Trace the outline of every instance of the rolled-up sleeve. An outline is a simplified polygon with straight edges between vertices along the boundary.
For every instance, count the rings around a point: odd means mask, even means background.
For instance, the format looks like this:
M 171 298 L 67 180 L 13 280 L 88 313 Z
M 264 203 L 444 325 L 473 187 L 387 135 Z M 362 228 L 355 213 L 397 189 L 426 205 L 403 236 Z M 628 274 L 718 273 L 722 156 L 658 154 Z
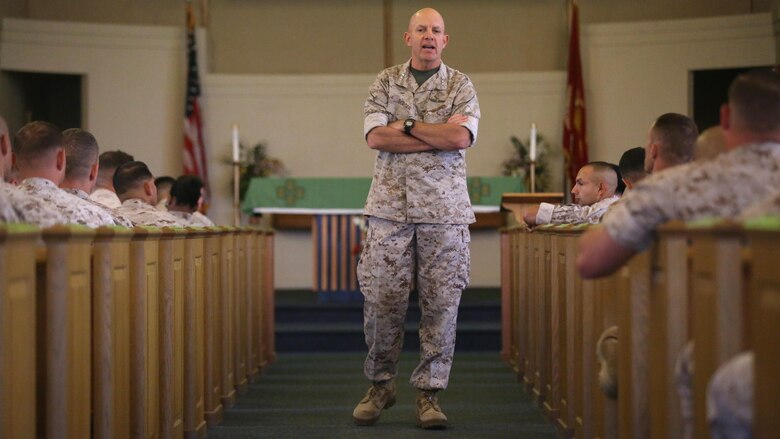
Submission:
M 468 120 L 460 124 L 469 130 L 471 134 L 471 145 L 473 146 L 477 138 L 479 120 L 481 116 L 479 105 L 475 89 L 469 78 L 464 75 L 463 85 L 459 89 L 455 98 L 452 114 L 460 114 L 468 116 Z
M 545 224 L 549 224 L 551 220 L 553 212 L 556 206 L 554 204 L 546 203 L 541 203 L 538 211 L 536 217 L 536 224 L 539 225 Z
M 369 89 L 369 95 L 364 105 L 364 139 L 371 130 L 379 126 L 386 126 L 389 121 L 389 116 L 387 108 L 388 100 L 388 81 L 385 73 L 383 71 L 375 80 Z

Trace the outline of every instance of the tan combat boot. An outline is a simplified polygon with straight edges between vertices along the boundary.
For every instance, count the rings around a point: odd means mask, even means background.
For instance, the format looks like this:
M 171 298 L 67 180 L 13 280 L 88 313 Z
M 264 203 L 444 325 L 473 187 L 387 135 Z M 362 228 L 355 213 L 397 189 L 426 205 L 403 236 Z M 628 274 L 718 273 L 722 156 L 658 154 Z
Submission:
M 418 390 L 417 397 L 416 406 L 417 426 L 424 429 L 445 429 L 447 426 L 447 417 L 441 410 L 437 402 L 436 390 Z
M 396 389 L 394 380 L 384 383 L 374 383 L 368 390 L 364 398 L 358 404 L 353 412 L 353 420 L 357 426 L 369 426 L 375 424 L 379 418 L 383 409 L 391 408 L 396 403 Z

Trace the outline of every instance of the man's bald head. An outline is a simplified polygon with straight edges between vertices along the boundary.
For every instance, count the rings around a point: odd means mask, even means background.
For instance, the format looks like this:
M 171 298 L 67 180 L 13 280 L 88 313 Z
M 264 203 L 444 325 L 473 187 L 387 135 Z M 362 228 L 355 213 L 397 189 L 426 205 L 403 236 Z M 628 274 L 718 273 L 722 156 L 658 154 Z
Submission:
M 449 37 L 445 32 L 444 20 L 439 12 L 431 8 L 425 8 L 418 11 L 411 16 L 407 30 L 404 34 L 404 41 L 407 46 L 411 48 L 411 67 L 417 70 L 423 71 L 432 70 L 440 66 L 442 53 L 449 41 Z
M 410 18 L 407 31 L 411 32 L 414 28 L 414 27 L 418 22 L 423 21 L 430 19 L 442 22 L 441 23 L 441 28 L 443 32 L 444 28 L 444 20 L 440 13 L 436 10 L 432 8 L 422 8 L 413 14 Z

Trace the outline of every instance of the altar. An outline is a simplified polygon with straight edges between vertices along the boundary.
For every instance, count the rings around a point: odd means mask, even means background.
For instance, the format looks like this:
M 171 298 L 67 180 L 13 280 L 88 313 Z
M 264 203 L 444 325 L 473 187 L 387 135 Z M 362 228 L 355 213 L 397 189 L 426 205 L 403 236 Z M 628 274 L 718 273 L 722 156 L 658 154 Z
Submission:
M 356 268 L 362 241 L 363 207 L 371 185 L 371 177 L 324 177 L 284 178 L 270 177 L 252 179 L 242 202 L 242 210 L 248 214 L 271 215 L 270 225 L 279 230 L 291 229 L 312 231 L 313 289 L 322 301 L 351 300 L 359 296 L 356 273 Z M 519 177 L 469 177 L 467 181 L 470 198 L 478 221 L 471 228 L 496 228 L 505 225 L 505 213 L 500 211 L 502 195 L 507 192 L 521 192 L 525 190 Z

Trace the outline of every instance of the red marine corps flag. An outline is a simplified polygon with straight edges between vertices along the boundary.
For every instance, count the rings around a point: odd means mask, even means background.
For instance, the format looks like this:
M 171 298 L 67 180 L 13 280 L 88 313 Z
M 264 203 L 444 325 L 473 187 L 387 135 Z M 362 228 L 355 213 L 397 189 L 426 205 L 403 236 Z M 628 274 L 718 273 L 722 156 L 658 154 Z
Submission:
M 186 99 L 184 122 L 184 137 L 183 166 L 185 175 L 196 175 L 202 179 L 207 195 L 209 194 L 209 185 L 205 146 L 203 140 L 201 110 L 199 102 L 200 94 L 200 85 L 197 58 L 197 50 L 195 36 L 195 18 L 190 3 L 187 1 L 187 55 L 188 61 Z
M 588 162 L 588 157 L 586 135 L 586 120 L 585 111 L 584 88 L 582 73 L 582 66 L 580 57 L 577 0 L 571 0 L 570 5 L 570 40 L 567 83 L 566 110 L 563 133 L 563 150 L 565 158 L 565 171 L 571 185 L 575 180 L 579 169 Z

